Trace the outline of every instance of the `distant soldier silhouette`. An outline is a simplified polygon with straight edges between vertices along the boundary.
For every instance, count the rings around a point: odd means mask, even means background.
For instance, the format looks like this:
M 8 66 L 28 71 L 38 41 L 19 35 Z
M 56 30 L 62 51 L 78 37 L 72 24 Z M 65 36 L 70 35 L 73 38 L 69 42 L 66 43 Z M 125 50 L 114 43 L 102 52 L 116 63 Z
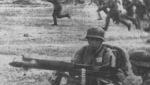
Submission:
M 54 6 L 53 14 L 52 15 L 54 23 L 53 25 L 52 23 L 52 26 L 56 26 L 57 24 L 57 18 L 61 18 L 68 17 L 70 20 L 70 16 L 71 15 L 67 14 L 62 15 L 61 13 L 62 9 L 62 7 L 58 0 L 44 0 L 47 1 L 53 4 Z
M 96 20 L 102 20 L 102 16 L 100 12 L 100 11 L 104 11 L 107 15 L 108 11 L 108 7 L 104 7 L 104 5 L 108 4 L 108 0 L 91 0 L 89 4 L 90 6 L 93 2 L 94 3 L 96 4 L 98 8 L 96 12 L 97 12 L 98 16 L 98 19 Z
M 106 6 L 110 8 L 110 10 L 107 15 L 106 19 L 106 23 L 104 28 L 103 28 L 106 32 L 108 29 L 108 27 L 110 23 L 110 18 L 111 18 L 117 22 L 118 23 L 119 22 L 123 24 L 127 27 L 130 32 L 131 28 L 131 24 L 125 20 L 129 20 L 136 26 L 134 27 L 138 28 L 138 23 L 137 23 L 135 18 L 133 17 L 129 17 L 127 14 L 127 10 L 123 7 L 123 3 L 122 0 L 109 0 L 109 4 L 107 5 Z

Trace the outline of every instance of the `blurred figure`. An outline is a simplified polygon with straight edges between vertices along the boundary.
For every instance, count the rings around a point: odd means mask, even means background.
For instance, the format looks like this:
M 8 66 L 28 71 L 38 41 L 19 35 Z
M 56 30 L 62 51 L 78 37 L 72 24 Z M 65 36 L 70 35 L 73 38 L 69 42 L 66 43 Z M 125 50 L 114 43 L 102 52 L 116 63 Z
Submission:
M 89 4 L 90 6 L 93 2 L 94 3 L 97 5 L 98 9 L 97 8 L 98 19 L 96 20 L 102 20 L 102 16 L 100 12 L 103 11 L 104 11 L 106 15 L 109 10 L 108 7 L 107 7 L 103 5 L 109 4 L 108 1 L 110 0 L 91 0 Z
M 62 18 L 66 17 L 70 19 L 70 15 L 68 14 L 61 15 L 63 14 L 61 14 L 62 8 L 62 7 L 58 0 L 45 0 L 43 1 L 47 1 L 53 4 L 54 8 L 52 16 L 53 18 L 54 24 L 52 24 L 52 26 L 56 26 L 57 24 L 57 18 Z
M 121 3 L 116 0 L 109 0 L 109 4 L 107 5 L 106 6 L 110 8 L 110 10 L 107 15 L 106 20 L 106 21 L 105 25 L 103 29 L 106 31 L 108 30 L 108 27 L 110 23 L 110 19 L 112 18 L 112 19 L 125 25 L 128 29 L 130 32 L 131 26 L 126 20 L 125 22 L 125 20 L 122 16 L 123 14 L 123 17 L 126 13 L 127 12 L 123 9 L 122 4 L 123 3 Z M 121 7 L 121 9 L 118 8 Z
M 133 71 L 136 75 L 141 76 L 143 80 L 143 84 L 141 85 L 150 85 L 150 53 L 144 50 L 139 50 L 132 52 L 130 55 L 130 57 L 131 63 L 133 67 Z
M 136 23 L 136 29 L 140 29 L 141 28 L 140 24 L 140 20 L 143 19 L 145 14 L 146 14 L 145 5 L 143 1 L 144 0 L 123 0 L 123 3 L 124 7 L 127 11 L 127 17 L 125 17 L 131 20 L 135 22 L 133 23 Z

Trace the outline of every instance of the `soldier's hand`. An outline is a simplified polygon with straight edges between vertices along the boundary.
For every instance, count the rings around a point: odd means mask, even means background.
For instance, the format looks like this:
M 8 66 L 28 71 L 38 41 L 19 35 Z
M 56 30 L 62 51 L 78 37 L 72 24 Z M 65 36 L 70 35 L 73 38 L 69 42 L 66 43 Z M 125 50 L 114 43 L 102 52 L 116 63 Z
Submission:
M 142 76 L 129 75 L 131 76 L 126 77 L 126 79 L 124 79 L 123 84 L 124 85 L 141 85 L 143 82 L 142 78 L 140 77 Z

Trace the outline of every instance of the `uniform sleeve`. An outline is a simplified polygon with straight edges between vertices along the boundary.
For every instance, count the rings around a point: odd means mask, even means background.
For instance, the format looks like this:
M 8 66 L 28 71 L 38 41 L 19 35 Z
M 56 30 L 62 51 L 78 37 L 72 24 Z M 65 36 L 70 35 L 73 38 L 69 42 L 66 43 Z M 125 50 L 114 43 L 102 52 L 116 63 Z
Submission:
M 125 66 L 127 67 L 125 67 L 127 70 L 128 75 L 130 75 L 134 74 L 132 70 L 132 66 L 129 58 L 128 52 L 125 50 L 124 49 L 125 57 Z
M 82 59 L 84 55 L 84 53 L 85 47 L 83 47 L 77 51 L 76 52 L 71 59 L 72 64 L 73 63 L 76 63 L 81 64 L 82 63 Z
M 105 54 L 104 52 L 103 61 L 103 65 L 101 66 L 108 66 L 115 67 L 116 65 L 116 58 L 113 53 L 111 49 L 107 48 Z

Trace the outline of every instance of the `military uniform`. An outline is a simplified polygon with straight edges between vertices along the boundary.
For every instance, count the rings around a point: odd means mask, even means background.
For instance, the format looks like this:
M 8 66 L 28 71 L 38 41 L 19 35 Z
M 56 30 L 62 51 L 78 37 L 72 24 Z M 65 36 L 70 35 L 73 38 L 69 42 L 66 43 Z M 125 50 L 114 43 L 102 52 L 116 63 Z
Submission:
M 126 74 L 128 75 L 131 71 L 131 67 L 130 62 L 129 62 L 127 53 L 119 48 L 118 47 L 114 47 L 109 45 L 103 44 L 102 43 L 104 40 L 104 33 L 105 33 L 103 29 L 95 28 L 92 28 L 88 29 L 86 37 L 85 37 L 88 41 L 89 45 L 86 45 L 79 49 L 74 55 L 71 60 L 72 63 L 79 64 L 83 64 L 93 66 L 93 70 L 99 70 L 99 69 L 104 67 L 105 68 L 114 68 L 115 70 L 115 71 L 113 78 L 109 78 L 105 75 L 98 78 L 92 78 L 86 77 L 86 84 L 81 84 L 84 85 L 107 85 L 111 84 L 120 85 L 120 84 L 124 79 L 126 77 L 125 73 Z M 83 82 L 79 81 L 82 80 L 83 77 L 87 75 L 85 75 L 83 76 L 81 71 L 81 75 L 78 76 L 77 74 L 73 72 L 69 72 L 69 77 L 67 83 L 67 85 L 79 85 Z M 109 70 L 112 74 L 114 71 L 112 69 L 107 69 L 107 71 L 105 69 L 104 72 L 106 71 L 107 72 Z M 94 68 L 97 67 L 99 68 Z M 95 48 L 96 46 L 96 50 Z M 56 82 L 58 82 L 57 80 Z M 79 77 L 76 77 L 77 76 Z
M 116 59 L 114 55 L 111 50 L 111 49 L 105 47 L 104 45 L 100 47 L 97 51 L 93 52 L 88 45 L 85 46 L 81 48 L 81 49 L 77 51 L 72 59 L 72 63 L 84 64 L 96 66 L 103 66 L 101 67 L 108 66 L 115 67 L 115 63 L 116 65 L 115 61 Z M 87 79 L 87 83 L 89 83 L 86 85 L 98 85 L 98 82 L 104 83 L 104 82 L 101 82 L 102 79 L 98 80 L 100 79 Z M 106 82 L 105 83 L 109 83 L 110 82 Z
M 111 2 L 111 0 L 98 0 L 97 3 L 98 7 L 97 11 L 99 18 L 100 21 L 102 18 L 101 14 L 98 12 L 103 11 L 107 14 L 109 10 L 107 9 L 110 7 L 108 7 Z
M 124 20 L 121 15 L 119 9 L 118 11 L 118 7 L 117 4 L 115 0 L 110 0 L 110 4 L 107 6 L 111 9 L 110 10 L 107 15 L 106 19 L 106 23 L 104 29 L 104 30 L 108 30 L 108 27 L 110 22 L 110 18 L 112 18 L 112 19 L 125 25 L 125 27 L 126 25 L 129 31 L 131 27 L 129 23 Z
M 74 63 L 86 64 L 88 65 L 103 66 L 109 66 L 109 65 L 113 67 L 115 67 L 115 57 L 111 50 L 111 49 L 105 47 L 102 43 L 104 40 L 104 33 L 105 33 L 103 29 L 95 28 L 90 28 L 92 29 L 88 29 L 87 34 L 85 38 L 88 40 L 89 40 L 89 38 L 101 40 L 100 43 L 99 41 L 97 46 L 100 46 L 95 48 L 97 49 L 93 50 L 92 44 L 89 43 L 89 45 L 87 45 L 78 50 L 73 57 L 71 61 Z
M 133 72 L 137 75 L 141 76 L 143 80 L 143 84 L 140 85 L 150 85 L 150 53 L 144 50 L 137 50 L 132 52 L 131 52 L 130 56 L 131 64 L 132 64 L 134 68 L 133 67 Z
M 87 45 L 81 48 L 81 49 L 77 51 L 72 59 L 73 64 L 74 63 L 77 63 L 91 65 L 107 66 L 112 65 L 110 66 L 115 67 L 115 57 L 111 50 L 112 49 L 107 48 L 104 46 L 103 45 L 100 47 L 99 48 L 97 51 L 93 52 L 92 48 L 91 50 L 90 47 Z M 98 62 L 95 60 L 98 59 Z
M 107 48 L 103 45 L 102 44 L 96 49 L 98 50 L 93 50 L 91 46 L 89 45 L 84 46 L 77 51 L 74 55 L 71 60 L 72 63 L 83 64 L 95 66 L 98 66 L 103 67 L 108 66 L 115 67 L 115 63 L 116 65 L 115 61 L 116 59 L 112 51 L 110 50 L 112 49 Z M 104 40 L 104 31 L 101 29 L 96 28 L 92 28 L 88 30 L 86 37 L 86 39 L 91 38 L 97 38 L 101 40 Z M 102 79 L 98 80 L 100 79 L 95 79 L 87 78 L 87 82 L 86 85 L 98 85 L 99 82 L 103 83 L 99 80 L 103 80 Z M 96 68 L 95 70 L 97 70 Z
M 134 25 L 135 23 L 136 29 L 142 28 L 140 26 L 140 21 L 136 18 L 139 17 L 137 18 L 143 17 L 143 15 L 145 12 L 146 11 L 142 8 L 144 8 L 144 4 L 141 2 L 137 0 L 136 1 L 134 0 L 124 0 L 124 7 L 127 11 L 127 15 L 128 16 L 124 17 L 132 21 L 133 23 Z
M 52 25 L 57 25 L 57 18 L 61 18 L 66 17 L 70 18 L 70 15 L 69 14 L 61 15 L 61 13 L 62 7 L 58 1 L 59 0 L 46 0 L 49 2 L 53 4 L 54 6 L 54 10 L 52 15 L 53 17 L 54 24 Z

